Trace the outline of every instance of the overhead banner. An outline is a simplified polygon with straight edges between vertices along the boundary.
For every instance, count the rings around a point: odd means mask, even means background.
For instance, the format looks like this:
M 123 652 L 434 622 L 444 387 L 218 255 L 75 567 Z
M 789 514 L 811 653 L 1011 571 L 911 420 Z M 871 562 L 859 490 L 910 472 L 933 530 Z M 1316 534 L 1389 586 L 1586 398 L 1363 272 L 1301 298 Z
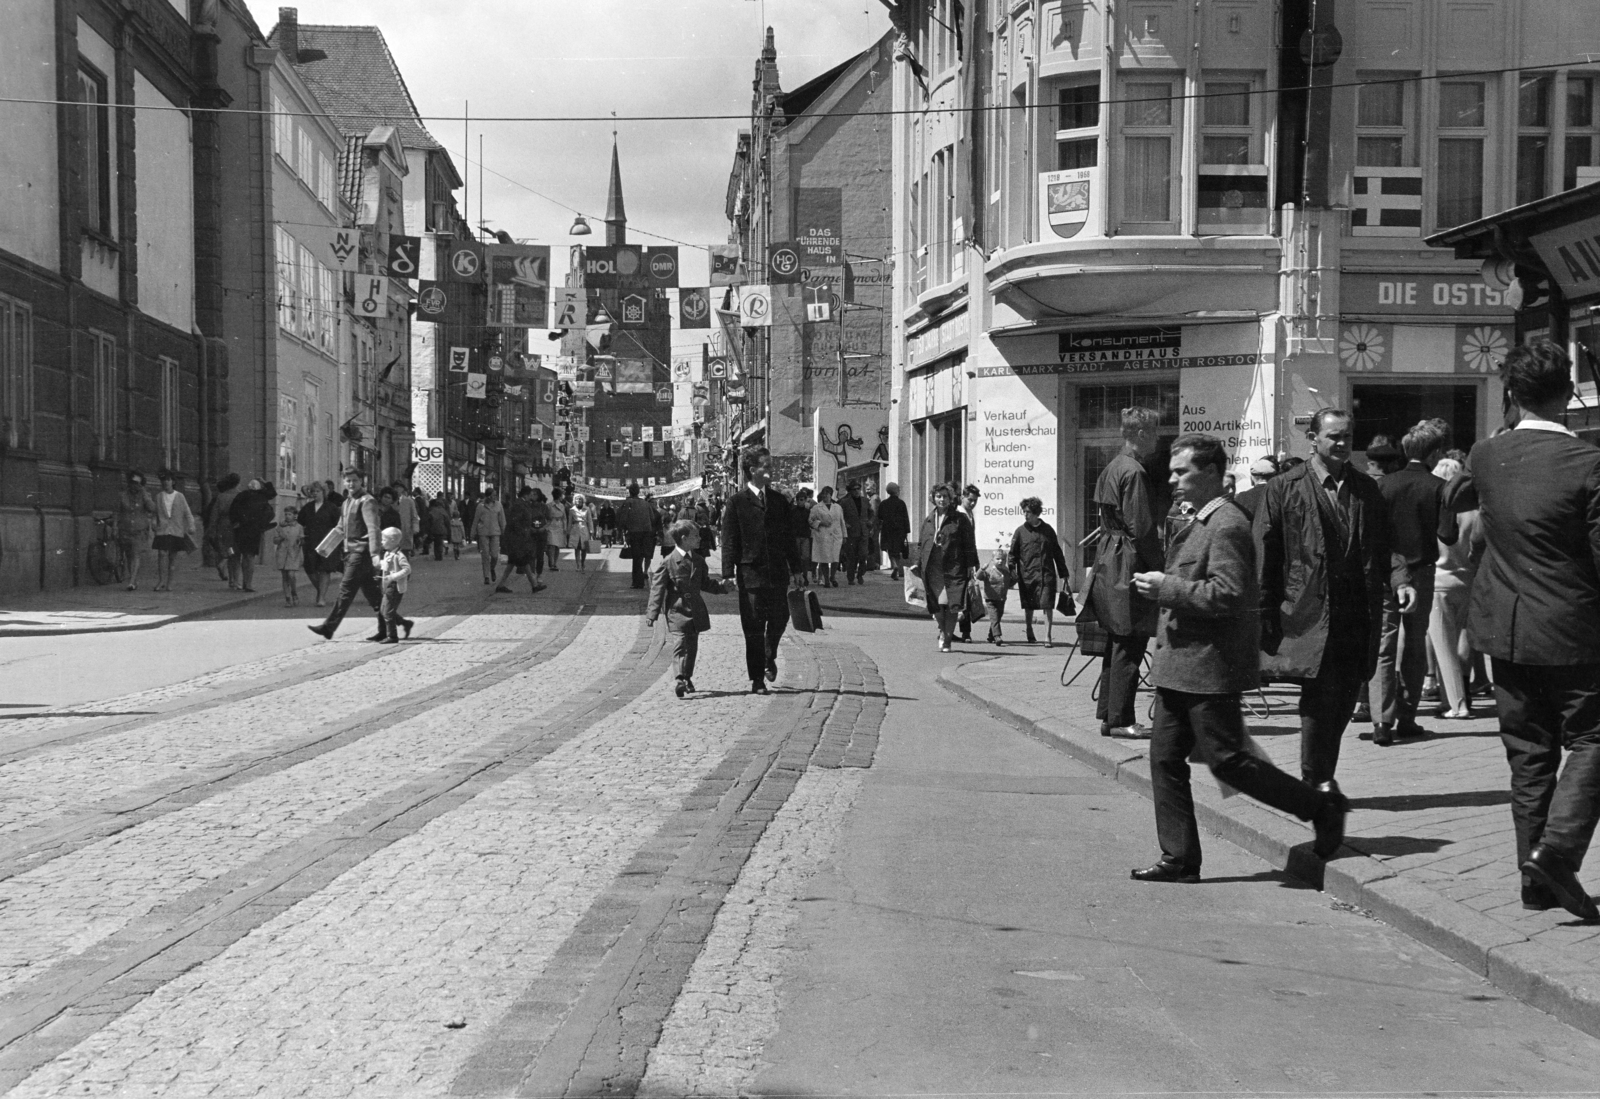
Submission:
M 724 244 L 710 246 L 710 283 L 714 286 L 728 286 L 740 281 L 739 249 L 737 245 Z
M 646 297 L 639 293 L 631 293 L 619 299 L 617 320 L 620 325 L 631 327 L 644 327 L 648 319 L 648 302 Z
M 450 307 L 450 294 L 446 291 L 447 284 L 424 280 L 419 285 L 416 320 L 440 324 L 447 323 L 446 317 Z
M 390 235 L 387 257 L 387 272 L 391 278 L 414 279 L 418 277 L 419 271 L 421 240 L 418 236 Z
M 586 299 L 584 289 L 580 287 L 553 287 L 551 291 L 551 311 L 550 328 L 555 329 L 570 329 L 584 327 Z
M 803 266 L 798 245 L 793 242 L 777 242 L 769 244 L 767 256 L 768 272 L 771 283 L 776 284 L 800 283 Z
M 797 241 L 803 266 L 841 266 L 844 261 L 842 225 L 842 190 L 838 188 L 800 188 L 796 191 L 794 224 L 797 228 Z
M 445 278 L 449 281 L 472 283 L 483 283 L 485 276 L 485 254 L 483 246 L 476 242 L 463 241 L 451 243 L 445 250 Z
M 772 307 L 771 288 L 765 285 L 748 285 L 739 288 L 738 306 L 739 322 L 743 327 L 770 327 L 772 323 L 771 316 Z
M 497 284 L 490 287 L 488 324 L 492 326 L 530 328 L 545 326 L 548 312 L 548 305 L 543 288 L 517 283 Z
M 587 246 L 583 250 L 583 265 L 584 285 L 590 289 L 618 289 L 642 287 L 646 282 L 644 254 L 640 246 L 624 244 Z
M 674 246 L 654 246 L 645 249 L 643 258 L 647 284 L 654 287 L 675 288 L 679 286 L 679 267 L 678 248 Z
M 455 373 L 464 373 L 468 371 L 470 359 L 470 348 L 460 347 L 451 346 L 448 351 L 448 371 Z
M 466 396 L 471 399 L 482 399 L 486 398 L 487 380 L 487 374 L 467 373 Z
M 710 329 L 711 306 L 708 291 L 704 288 L 684 288 L 679 293 L 679 328 L 684 329 Z
M 356 315 L 364 319 L 377 319 L 386 317 L 388 312 L 388 280 L 385 276 L 362 275 L 358 274 L 355 279 L 354 303 Z
M 307 228 L 300 237 L 311 246 L 318 259 L 333 269 L 342 272 L 356 272 L 358 268 L 360 233 L 357 229 L 330 228 L 325 229 Z

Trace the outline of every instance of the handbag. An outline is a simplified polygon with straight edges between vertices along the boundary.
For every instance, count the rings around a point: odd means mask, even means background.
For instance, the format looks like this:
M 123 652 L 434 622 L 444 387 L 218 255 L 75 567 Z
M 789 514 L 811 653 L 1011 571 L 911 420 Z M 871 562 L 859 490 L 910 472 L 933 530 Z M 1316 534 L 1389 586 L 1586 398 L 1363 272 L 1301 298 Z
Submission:
M 182 538 L 182 552 L 189 553 L 194 552 L 198 547 L 191 533 L 185 533 Z
M 1066 619 L 1074 619 L 1077 614 L 1077 608 L 1071 591 L 1064 586 L 1057 594 L 1056 605 L 1056 613 Z
M 634 546 L 630 543 L 624 543 L 621 548 L 619 557 L 623 560 L 632 560 L 635 556 Z

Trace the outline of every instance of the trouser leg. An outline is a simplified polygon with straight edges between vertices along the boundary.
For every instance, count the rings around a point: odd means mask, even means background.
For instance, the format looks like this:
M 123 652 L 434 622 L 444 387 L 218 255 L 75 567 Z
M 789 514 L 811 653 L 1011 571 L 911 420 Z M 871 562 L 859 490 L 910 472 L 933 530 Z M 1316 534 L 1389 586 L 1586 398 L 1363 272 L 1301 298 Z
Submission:
M 782 636 L 789 621 L 787 589 L 763 588 L 762 592 L 764 622 L 765 626 L 763 655 L 766 661 L 775 661 Z
M 1377 666 L 1372 678 L 1369 694 L 1373 724 L 1395 725 L 1399 714 L 1399 654 L 1401 619 L 1396 598 L 1392 589 L 1385 589 Z
M 692 680 L 695 669 L 698 649 L 698 631 L 690 629 L 673 635 L 673 652 L 672 669 L 676 680 Z
M 744 636 L 747 677 L 753 682 L 764 680 L 766 623 L 758 608 L 759 588 L 751 589 L 741 585 L 738 590 L 741 627 Z
M 1428 640 L 1439 670 L 1439 681 L 1442 697 L 1450 710 L 1460 710 L 1468 704 L 1467 689 L 1463 666 L 1459 656 L 1460 623 L 1457 612 L 1458 604 L 1455 590 L 1448 591 L 1436 590 L 1428 620 Z
M 1188 758 L 1196 743 L 1186 701 L 1190 696 L 1158 688 L 1156 692 L 1149 760 L 1157 835 L 1163 861 L 1198 874 L 1203 860 L 1195 815 Z
M 1245 728 L 1239 694 L 1199 696 L 1190 707 L 1190 714 L 1202 752 L 1217 779 L 1262 803 L 1303 820 L 1311 820 L 1323 803 L 1323 795 L 1307 783 L 1295 778 L 1249 752 L 1244 746 Z
M 1400 728 L 1415 726 L 1422 686 L 1427 670 L 1426 638 L 1433 593 L 1431 589 L 1419 585 L 1412 610 L 1400 616 L 1397 668 L 1396 711 L 1395 723 Z
M 1149 639 L 1141 635 L 1111 635 L 1109 649 L 1103 665 L 1104 673 L 1101 695 L 1104 705 L 1101 720 L 1115 729 L 1136 724 L 1136 696 L 1143 658 Z
M 364 591 L 370 581 L 371 567 L 370 557 L 366 549 L 348 550 L 345 555 L 344 568 L 336 598 L 323 624 L 324 631 L 330 634 L 336 630 L 348 611 L 358 591 Z
M 391 585 L 382 587 L 380 610 L 380 623 L 390 638 L 397 640 L 399 628 L 402 621 L 400 606 L 403 596 L 396 586 Z
M 1301 776 L 1305 782 L 1315 785 L 1334 779 L 1344 734 L 1351 718 L 1357 697 L 1366 681 L 1363 675 L 1364 645 L 1362 654 L 1330 651 L 1318 676 L 1301 684 L 1299 711 L 1301 734 Z M 1330 636 L 1329 646 L 1339 643 Z
M 1559 671 L 1559 681 L 1550 692 L 1556 702 L 1566 756 L 1548 811 L 1543 842 L 1563 852 L 1575 867 L 1580 866 L 1588 849 L 1600 816 L 1600 666 L 1580 666 Z
M 1500 732 L 1510 771 L 1510 804 L 1519 866 L 1527 860 L 1529 852 L 1543 840 L 1549 810 L 1555 790 L 1561 758 L 1561 743 L 1556 710 L 1547 698 L 1537 669 L 1494 658 L 1492 662 Z

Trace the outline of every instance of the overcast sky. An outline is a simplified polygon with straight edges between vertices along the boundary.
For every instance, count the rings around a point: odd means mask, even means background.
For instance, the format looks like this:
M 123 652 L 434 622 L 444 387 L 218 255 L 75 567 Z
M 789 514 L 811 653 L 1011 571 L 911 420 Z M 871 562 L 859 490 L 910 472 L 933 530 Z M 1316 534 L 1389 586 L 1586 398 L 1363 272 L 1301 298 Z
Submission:
M 381 28 L 422 116 L 451 115 L 456 121 L 429 119 L 425 123 L 462 170 L 464 144 L 470 152 L 470 218 L 479 221 L 478 134 L 484 136 L 483 204 L 492 228 L 554 244 L 566 243 L 574 214 L 533 191 L 597 218 L 604 213 L 611 141 L 610 115 L 749 114 L 753 73 L 765 25 L 774 27 L 782 88 L 792 89 L 871 45 L 890 26 L 881 0 L 298 0 L 299 21 L 306 24 L 372 24 Z M 664 237 L 700 245 L 726 240 L 728 228 L 722 205 L 737 132 L 748 124 L 731 119 L 678 122 L 619 121 L 619 143 L 630 240 L 651 244 Z M 463 136 L 463 99 L 474 116 L 596 116 L 605 122 L 473 122 Z M 277 22 L 278 0 L 246 0 L 264 34 Z

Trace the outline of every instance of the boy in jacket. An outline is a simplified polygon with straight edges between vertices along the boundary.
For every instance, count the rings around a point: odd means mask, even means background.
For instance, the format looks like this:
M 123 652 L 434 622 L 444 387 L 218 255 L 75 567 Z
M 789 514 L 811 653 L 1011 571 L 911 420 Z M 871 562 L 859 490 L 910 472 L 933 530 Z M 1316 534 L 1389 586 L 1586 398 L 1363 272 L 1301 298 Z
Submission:
M 680 698 L 696 690 L 692 681 L 698 649 L 698 634 L 710 628 L 709 613 L 702 597 L 703 590 L 721 594 L 723 585 L 710 579 L 704 558 L 696 552 L 700 543 L 699 529 L 695 522 L 681 518 L 670 525 L 666 533 L 675 548 L 651 569 L 649 593 L 645 615 L 647 626 L 653 627 L 658 617 L 665 611 L 668 630 L 673 640 L 674 693 Z
M 380 612 L 380 625 L 385 632 L 379 643 L 396 645 L 399 641 L 398 631 L 403 627 L 405 636 L 409 638 L 414 622 L 400 615 L 400 605 L 408 586 L 407 579 L 411 572 L 408 556 L 401 550 L 403 535 L 399 528 L 391 526 L 382 531 L 383 553 L 379 562 L 382 597 Z

